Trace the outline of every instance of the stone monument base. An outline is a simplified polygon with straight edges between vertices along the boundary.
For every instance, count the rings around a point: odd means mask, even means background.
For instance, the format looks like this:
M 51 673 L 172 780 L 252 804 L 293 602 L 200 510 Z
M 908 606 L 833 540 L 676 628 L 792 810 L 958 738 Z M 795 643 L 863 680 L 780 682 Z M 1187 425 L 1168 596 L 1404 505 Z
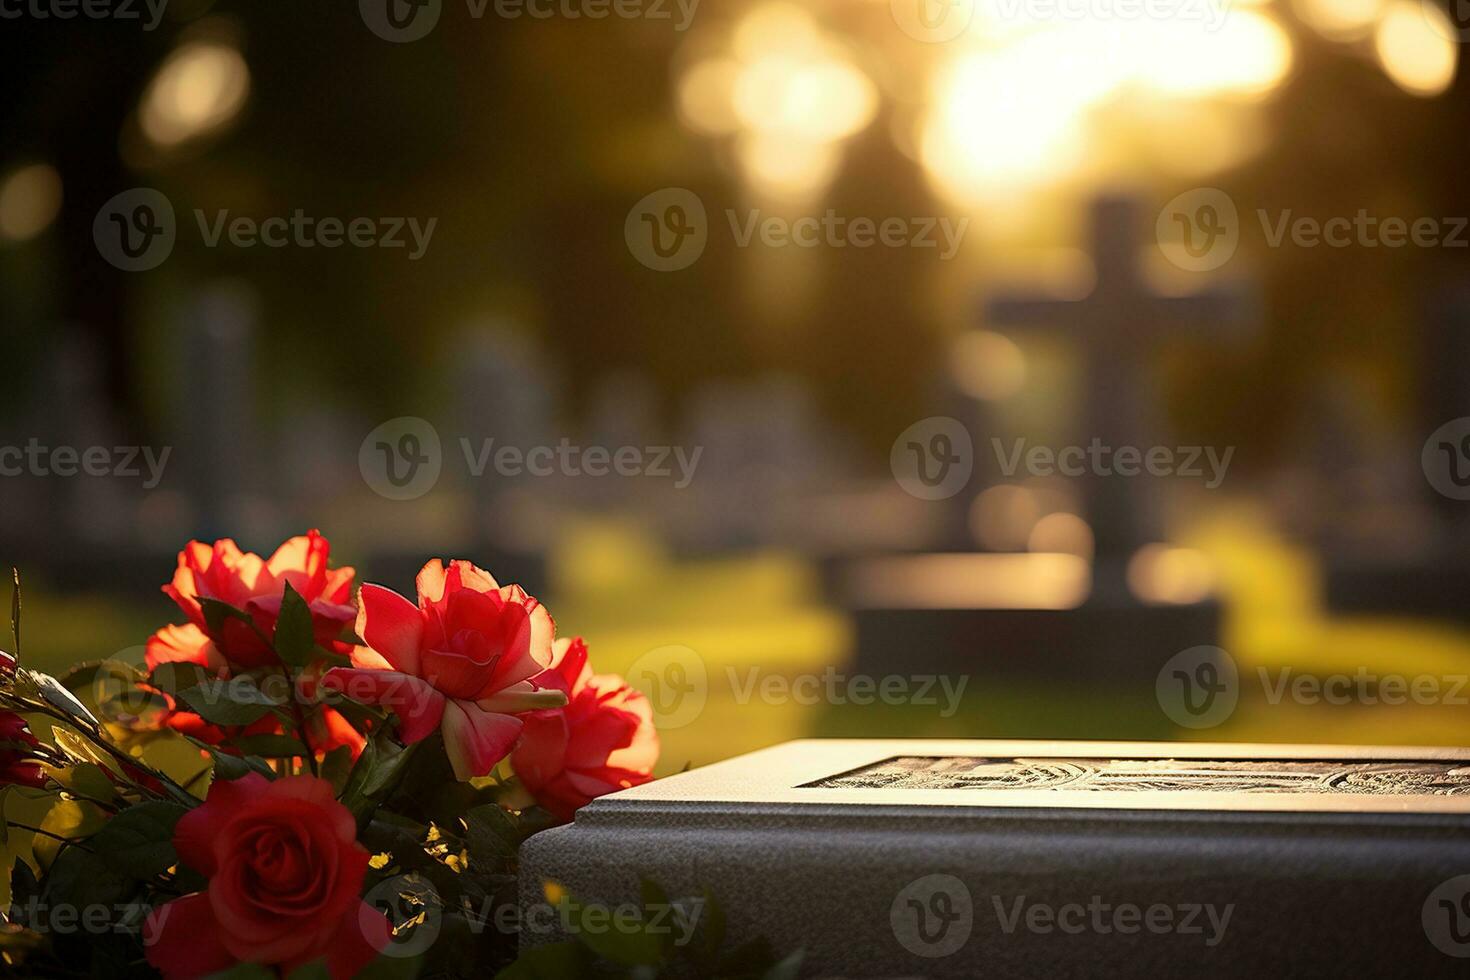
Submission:
M 778 954 L 804 949 L 803 977 L 1086 977 L 1465 976 L 1470 936 L 1470 750 L 1237 744 L 835 740 L 793 742 L 601 798 L 579 811 L 573 824 L 536 834 L 522 847 L 520 881 L 524 919 L 553 880 L 583 905 L 639 903 L 641 878 L 651 878 L 675 901 L 709 889 L 724 909 L 728 944 L 767 939 Z M 523 948 L 570 938 L 553 930 L 521 933 Z
M 838 588 L 854 621 L 854 672 L 876 675 L 917 672 L 967 674 L 983 678 L 1043 678 L 1060 684 L 1106 682 L 1151 689 L 1159 668 L 1175 654 L 1198 645 L 1218 646 L 1222 619 L 1218 600 L 1150 605 L 1134 597 L 1123 583 L 1123 569 L 1104 564 L 1093 568 L 1076 556 L 1056 554 L 970 554 L 905 556 L 861 562 L 850 567 Z

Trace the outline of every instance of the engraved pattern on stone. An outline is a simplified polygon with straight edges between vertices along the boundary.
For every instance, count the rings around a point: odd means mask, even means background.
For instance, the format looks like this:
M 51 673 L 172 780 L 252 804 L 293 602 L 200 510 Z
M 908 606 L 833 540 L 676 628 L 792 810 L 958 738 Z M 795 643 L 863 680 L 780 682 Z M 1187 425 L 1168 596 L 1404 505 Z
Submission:
M 1470 765 L 1427 761 L 1381 762 L 1238 760 L 936 757 L 900 756 L 803 785 L 810 788 L 856 788 L 1107 791 L 1112 792 L 1166 791 L 1177 792 L 1329 793 L 1396 795 L 1470 795 Z

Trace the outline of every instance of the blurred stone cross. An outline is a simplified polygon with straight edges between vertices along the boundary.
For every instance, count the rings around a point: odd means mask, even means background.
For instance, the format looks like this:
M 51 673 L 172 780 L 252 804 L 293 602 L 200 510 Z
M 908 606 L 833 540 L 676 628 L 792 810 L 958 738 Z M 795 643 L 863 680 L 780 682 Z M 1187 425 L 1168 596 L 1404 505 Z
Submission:
M 1148 357 L 1161 340 L 1176 336 L 1194 336 L 1229 329 L 1242 336 L 1255 321 L 1253 302 L 1245 291 L 1234 288 L 1212 288 L 1184 295 L 1164 295 L 1150 289 L 1140 260 L 1142 223 L 1137 202 L 1129 197 L 1103 196 L 1092 205 L 1091 249 L 1096 281 L 1089 295 L 1078 299 L 1004 291 L 994 294 L 986 304 L 986 322 L 998 328 L 1014 326 L 1060 326 L 1075 329 L 1081 347 L 1085 389 L 1080 427 L 1084 449 L 1095 440 L 1115 453 L 1122 447 L 1136 447 L 1146 460 L 1149 447 L 1160 444 Z M 1082 484 L 1086 514 L 1094 533 L 1097 558 L 1126 558 L 1151 537 L 1146 508 L 1140 504 L 1146 483 L 1121 478 L 1109 468 L 1101 472 L 1088 461 Z

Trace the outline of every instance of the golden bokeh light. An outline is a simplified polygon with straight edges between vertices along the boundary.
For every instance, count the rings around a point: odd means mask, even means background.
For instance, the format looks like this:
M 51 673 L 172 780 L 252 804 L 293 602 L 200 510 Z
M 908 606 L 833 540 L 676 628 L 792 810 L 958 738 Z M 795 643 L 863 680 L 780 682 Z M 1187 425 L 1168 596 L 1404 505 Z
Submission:
M 62 180 L 56 170 L 48 164 L 38 163 L 16 168 L 0 182 L 0 238 L 14 242 L 21 242 L 34 238 L 50 226 L 59 211 L 62 200 Z
M 995 551 L 1019 551 L 1025 549 L 1033 529 L 1044 513 L 1044 507 L 1037 493 L 1029 488 L 1010 484 L 1002 484 L 987 489 L 977 496 L 971 505 L 969 517 L 970 528 L 975 538 L 983 547 Z
M 1027 550 L 1033 552 L 1045 552 L 1070 554 L 1090 560 L 1095 550 L 1094 536 L 1088 523 L 1078 515 L 1066 512 L 1056 512 L 1047 515 L 1035 524 L 1027 540 Z
M 738 157 L 747 180 L 760 192 L 769 197 L 784 198 L 801 197 L 813 189 L 827 186 L 836 171 L 839 160 L 837 149 L 830 143 L 809 141 L 756 132 L 742 137 L 738 143 Z
M 1458 47 L 1450 38 L 1454 36 L 1454 27 L 1446 14 L 1437 7 L 1409 0 L 1394 0 L 1379 22 L 1374 37 L 1374 48 L 1380 65 L 1391 80 L 1403 90 L 1416 96 L 1431 97 L 1444 92 L 1453 81 L 1457 65 Z
M 1126 576 L 1130 591 L 1142 601 L 1166 604 L 1184 604 L 1202 601 L 1214 592 L 1216 584 L 1215 570 L 1208 556 L 1197 550 L 1151 543 L 1139 549 L 1129 560 Z
M 1197 22 L 1159 22 L 1138 33 L 1133 51 L 1138 60 L 1139 79 L 1158 92 L 1183 97 L 1263 97 L 1278 88 L 1290 74 L 1295 60 L 1293 43 L 1283 28 L 1267 14 L 1251 11 L 1232 11 L 1217 31 L 1204 30 Z
M 712 136 L 737 135 L 737 156 L 747 181 L 762 194 L 788 199 L 806 198 L 825 189 L 837 171 L 840 142 L 868 127 L 878 112 L 878 89 L 836 41 L 826 36 L 808 12 L 789 3 L 762 4 L 743 18 L 733 33 L 730 57 L 707 58 L 692 65 L 677 82 L 677 103 L 681 120 L 693 130 Z
M 707 135 L 726 135 L 737 131 L 741 125 L 734 106 L 734 90 L 740 71 L 739 63 L 731 58 L 712 58 L 697 63 L 683 75 L 679 82 L 677 106 L 681 121 L 692 129 Z
M 1166 146 L 1198 147 L 1200 135 L 1208 151 L 1194 158 L 1191 172 L 1201 174 L 1242 161 L 1260 144 L 1249 116 L 1238 114 L 1191 115 L 1209 108 L 1211 99 L 1234 104 L 1256 102 L 1275 92 L 1290 75 L 1296 59 L 1290 35 L 1268 14 L 1253 10 L 1233 10 L 1219 23 L 1193 19 L 1139 21 L 1055 18 L 1027 23 L 1027 30 L 982 31 L 988 42 L 965 46 L 934 71 L 929 110 L 919 130 L 920 157 L 938 191 L 960 203 L 996 205 L 1016 192 L 1052 187 L 1132 159 L 1117 133 L 1119 119 L 1149 118 L 1178 105 Z
M 1082 604 L 1091 592 L 1091 566 L 1077 555 L 1049 553 L 1021 554 L 935 554 L 876 559 L 861 563 L 846 575 L 845 588 L 856 606 L 935 608 L 1070 609 Z
M 1023 352 L 1010 338 L 992 331 L 973 330 L 967 332 L 955 341 L 949 361 L 951 373 L 957 386 L 969 397 L 984 401 L 1002 400 L 1013 395 L 1023 387 L 1026 376 L 1026 361 Z
M 1369 36 L 1385 9 L 1386 0 L 1293 0 L 1293 8 L 1303 21 L 1324 37 L 1335 40 L 1356 40 Z
M 171 54 L 158 70 L 144 95 L 140 111 L 142 132 L 156 147 L 169 148 L 217 131 L 233 120 L 243 107 L 249 95 L 250 73 L 242 55 L 233 46 L 213 41 L 197 41 L 184 44 Z

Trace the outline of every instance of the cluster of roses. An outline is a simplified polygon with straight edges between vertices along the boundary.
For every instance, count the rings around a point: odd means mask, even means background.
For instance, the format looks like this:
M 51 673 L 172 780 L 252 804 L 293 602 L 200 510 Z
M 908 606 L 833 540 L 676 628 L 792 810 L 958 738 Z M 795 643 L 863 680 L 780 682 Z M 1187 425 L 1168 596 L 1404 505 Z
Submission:
M 285 704 L 244 724 L 205 718 L 202 704 L 165 693 L 157 722 L 211 748 L 217 760 L 264 736 L 294 737 L 302 755 L 277 757 L 268 770 L 222 779 L 218 764 L 206 798 L 178 819 L 171 839 L 179 861 L 207 881 L 203 889 L 154 907 L 144 932 L 147 960 L 167 977 L 201 977 L 239 963 L 266 964 L 282 972 L 323 958 L 334 977 L 352 976 L 390 940 L 387 919 L 361 899 L 371 854 L 358 840 L 359 821 L 317 770 L 328 754 L 359 756 L 371 738 L 391 737 L 402 746 L 441 745 L 455 779 L 466 782 L 495 773 L 503 759 L 528 795 L 558 820 L 599 795 L 649 780 L 659 747 L 648 702 L 618 676 L 593 674 L 582 639 L 557 639 L 548 609 L 517 585 L 504 586 L 467 561 L 430 561 L 418 572 L 417 603 L 381 586 L 364 584 L 353 599 L 354 569 L 328 567 L 329 542 L 315 530 L 286 542 L 268 559 L 241 551 L 233 541 L 191 542 L 180 554 L 174 580 L 163 588 L 189 619 L 158 630 L 145 647 L 150 678 L 171 663 L 217 682 L 275 674 L 290 685 Z M 48 778 L 45 751 L 18 714 L 0 713 L 0 781 L 42 787 Z M 308 615 L 310 640 L 296 640 L 293 657 L 283 656 L 288 623 L 302 637 Z

